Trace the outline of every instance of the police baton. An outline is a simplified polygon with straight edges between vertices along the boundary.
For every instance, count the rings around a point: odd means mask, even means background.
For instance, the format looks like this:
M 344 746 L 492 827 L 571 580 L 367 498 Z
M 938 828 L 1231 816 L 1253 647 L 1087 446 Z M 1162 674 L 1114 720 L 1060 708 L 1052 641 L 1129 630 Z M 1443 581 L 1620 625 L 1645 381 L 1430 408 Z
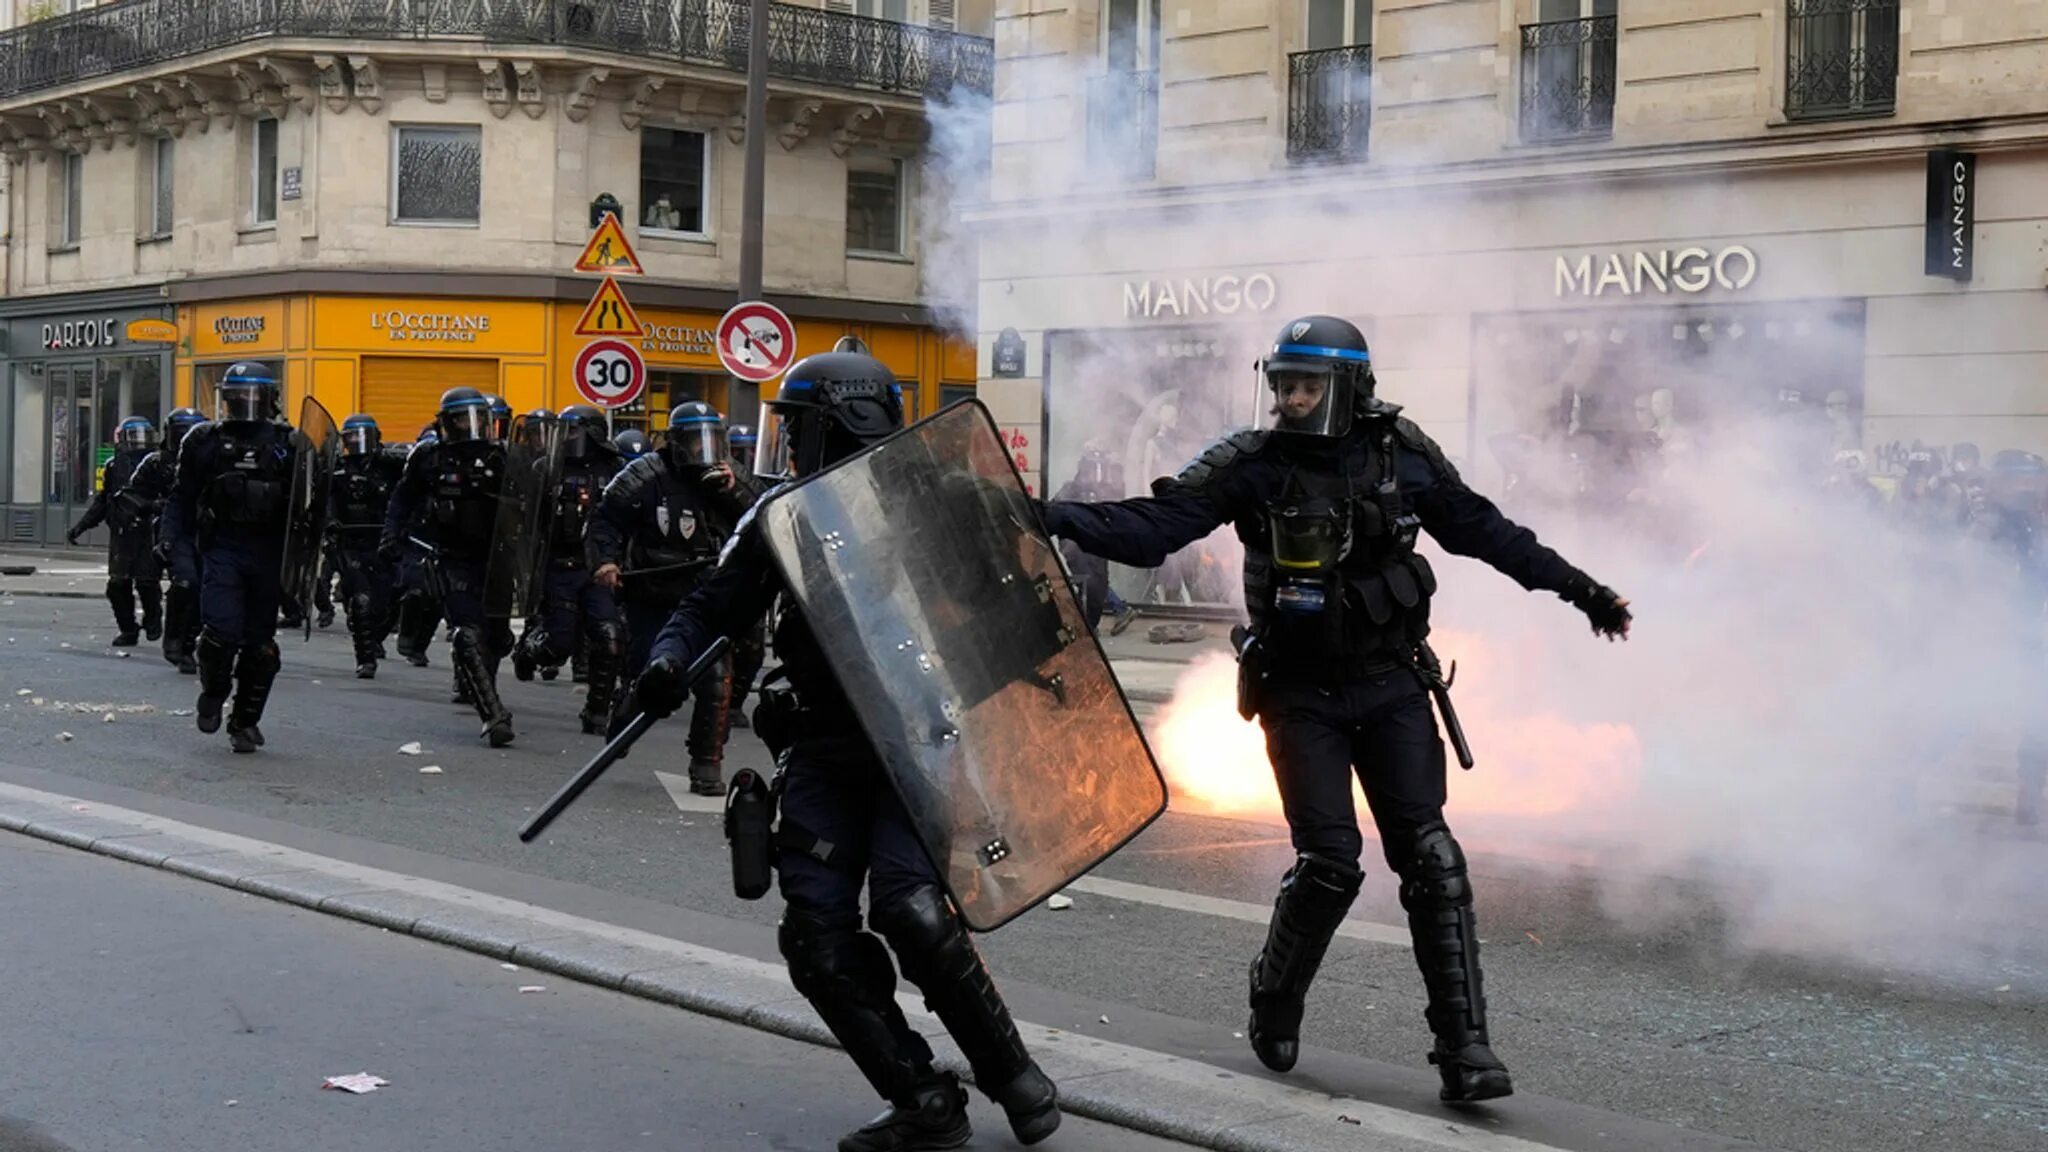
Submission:
M 1470 771 L 1476 762 L 1449 693 L 1457 669 L 1454 661 L 1449 677 L 1445 675 L 1438 657 L 1426 642 L 1419 642 L 1416 648 L 1416 658 L 1418 669 L 1444 723 L 1446 734 L 1462 769 Z
M 569 806 L 653 727 L 658 719 L 650 713 L 643 711 L 634 716 L 620 732 L 583 768 L 560 788 L 541 810 L 520 829 L 518 837 L 522 843 L 531 843 Z M 721 635 L 684 672 L 682 679 L 686 692 L 731 650 L 731 640 Z

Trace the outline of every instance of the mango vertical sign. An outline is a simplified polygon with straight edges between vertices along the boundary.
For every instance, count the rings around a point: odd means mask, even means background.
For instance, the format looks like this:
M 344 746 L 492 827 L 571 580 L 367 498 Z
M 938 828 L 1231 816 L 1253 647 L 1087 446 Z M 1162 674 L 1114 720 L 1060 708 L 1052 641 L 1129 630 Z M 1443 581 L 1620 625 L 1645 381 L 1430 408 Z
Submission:
M 1927 197 L 1925 230 L 1925 274 L 1961 282 L 1971 281 L 1974 272 L 1976 175 L 1977 156 L 1947 149 L 1929 152 L 1927 160 Z

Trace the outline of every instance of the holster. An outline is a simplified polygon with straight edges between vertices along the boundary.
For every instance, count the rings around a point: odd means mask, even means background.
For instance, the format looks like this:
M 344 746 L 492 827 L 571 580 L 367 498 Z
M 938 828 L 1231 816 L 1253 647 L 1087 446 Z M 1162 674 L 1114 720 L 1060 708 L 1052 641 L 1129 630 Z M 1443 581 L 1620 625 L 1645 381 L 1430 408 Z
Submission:
M 1264 653 L 1258 634 L 1240 625 L 1233 628 L 1230 637 L 1239 662 L 1239 671 L 1237 685 L 1237 711 L 1244 720 L 1251 721 L 1257 717 L 1259 704 L 1259 688 L 1265 678 Z
M 773 883 L 774 849 L 773 827 L 780 798 L 780 777 L 773 788 L 752 768 L 737 772 L 731 783 L 724 812 L 724 827 L 729 846 L 735 896 L 745 900 L 757 900 L 765 895 Z

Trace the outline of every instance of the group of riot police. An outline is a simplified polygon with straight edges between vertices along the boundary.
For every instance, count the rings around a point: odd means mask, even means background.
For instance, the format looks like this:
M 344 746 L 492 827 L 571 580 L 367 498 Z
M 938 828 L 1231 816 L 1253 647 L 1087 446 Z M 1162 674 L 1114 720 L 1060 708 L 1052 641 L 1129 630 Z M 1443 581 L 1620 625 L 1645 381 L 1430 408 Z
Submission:
M 923 827 L 891 780 L 890 758 L 821 641 L 830 620 L 808 621 L 760 509 L 904 428 L 903 392 L 887 368 L 856 345 L 799 361 L 764 408 L 754 468 L 735 468 L 719 415 L 699 403 L 677 406 L 660 448 L 605 442 L 597 410 L 533 413 L 514 428 L 495 422 L 489 397 L 462 387 L 446 393 L 433 429 L 398 468 L 376 461 L 374 427 L 363 417 L 346 421 L 330 519 L 362 675 L 371 675 L 394 583 L 453 629 L 456 675 L 496 747 L 514 738 L 494 677 L 506 654 L 521 679 L 585 652 L 590 684 L 582 722 L 596 732 L 627 711 L 663 718 L 693 701 L 692 784 L 714 793 L 728 674 L 692 679 L 723 637 L 757 665 L 764 626 L 779 664 L 772 731 L 767 688 L 755 722 L 780 769 L 775 865 L 786 906 L 778 938 L 793 981 L 889 1107 L 839 1143 L 842 1152 L 957 1148 L 971 1138 L 964 1090 L 906 1018 L 894 994 L 898 971 L 916 985 L 1022 1143 L 1043 1141 L 1059 1126 L 1058 1090 L 1031 1057 L 971 937 Z M 1248 626 L 1238 632 L 1241 712 L 1261 723 L 1298 858 L 1281 880 L 1267 938 L 1249 968 L 1249 1041 L 1260 1062 L 1285 1073 L 1298 1061 L 1306 993 L 1365 876 L 1351 780 L 1361 783 L 1409 920 L 1445 1102 L 1465 1104 L 1509 1095 L 1513 1086 L 1488 1034 L 1471 875 L 1445 818 L 1446 754 L 1431 707 L 1449 708 L 1427 639 L 1435 575 L 1415 546 L 1422 532 L 1584 612 L 1597 635 L 1625 639 L 1632 623 L 1627 601 L 1554 553 L 1465 484 L 1434 441 L 1376 394 L 1370 349 L 1356 326 L 1311 315 L 1289 323 L 1260 364 L 1261 428 L 1229 435 L 1143 498 L 1028 502 L 1038 530 L 1096 557 L 1146 568 L 1229 523 L 1243 543 Z M 277 382 L 239 365 L 221 382 L 222 419 L 186 434 L 163 523 L 176 573 L 200 590 L 200 728 L 215 731 L 232 687 L 229 730 L 238 750 L 263 740 L 256 728 L 275 668 L 280 559 L 300 504 L 289 496 L 294 456 L 311 445 L 277 422 Z M 421 662 L 424 639 L 398 612 L 401 651 Z M 823 556 L 854 543 L 835 530 L 815 541 Z M 508 624 L 523 611 L 531 627 L 515 642 Z

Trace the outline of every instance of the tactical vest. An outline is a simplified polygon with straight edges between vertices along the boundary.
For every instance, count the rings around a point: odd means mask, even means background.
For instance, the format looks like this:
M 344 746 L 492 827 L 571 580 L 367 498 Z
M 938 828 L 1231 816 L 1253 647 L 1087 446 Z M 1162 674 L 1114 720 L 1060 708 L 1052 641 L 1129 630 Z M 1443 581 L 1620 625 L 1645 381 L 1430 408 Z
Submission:
M 450 555 L 476 557 L 488 554 L 495 529 L 499 498 L 504 476 L 503 450 L 485 442 L 441 443 L 434 447 L 427 516 L 438 545 Z
M 107 466 L 103 480 L 104 490 L 108 493 L 106 519 L 114 533 L 125 535 L 148 527 L 162 501 L 160 496 L 136 487 L 135 478 L 152 453 L 137 451 L 118 452 Z
M 1421 521 L 1398 483 L 1399 445 L 1394 420 L 1375 421 L 1362 467 L 1353 453 L 1338 472 L 1280 463 L 1288 476 L 1278 490 L 1259 494 L 1262 503 L 1251 523 L 1240 520 L 1240 536 L 1246 546 L 1243 588 L 1250 621 L 1271 654 L 1282 659 L 1352 661 L 1403 656 L 1428 634 L 1429 601 L 1437 586 L 1429 563 L 1414 550 Z
M 210 475 L 203 485 L 200 501 L 204 527 L 217 528 L 232 525 L 249 531 L 282 534 L 286 529 L 293 476 L 289 432 L 268 424 L 253 425 L 245 432 L 221 423 L 216 440 Z
M 595 460 L 564 465 L 563 475 L 556 491 L 550 547 L 550 558 L 557 564 L 580 567 L 584 561 L 584 540 L 587 527 L 610 476 L 608 461 Z
M 653 499 L 648 507 L 648 518 L 638 525 L 631 539 L 630 569 L 646 574 L 633 579 L 634 594 L 684 595 L 717 559 L 727 533 L 724 527 L 714 523 L 710 502 L 699 486 L 676 473 L 665 460 L 656 454 L 652 468 Z
M 363 456 L 345 456 L 338 463 L 332 486 L 331 520 L 338 532 L 349 537 L 363 537 L 373 544 L 375 535 L 381 532 L 395 484 L 383 457 L 376 455 Z

